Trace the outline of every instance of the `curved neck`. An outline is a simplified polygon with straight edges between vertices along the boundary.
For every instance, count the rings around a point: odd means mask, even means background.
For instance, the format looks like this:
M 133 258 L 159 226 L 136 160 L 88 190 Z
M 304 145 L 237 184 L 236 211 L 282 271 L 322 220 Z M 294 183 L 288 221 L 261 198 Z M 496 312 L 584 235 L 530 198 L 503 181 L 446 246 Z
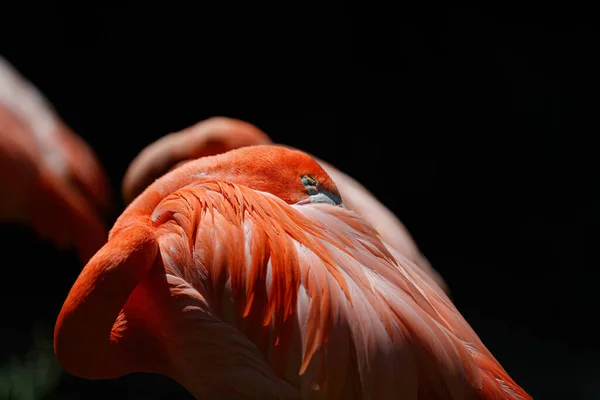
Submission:
M 55 329 L 54 343 L 55 353 L 60 364 L 71 374 L 90 379 L 105 379 L 119 376 L 139 369 L 134 359 L 128 356 L 125 345 L 119 336 L 121 327 L 116 322 L 131 293 L 152 267 L 158 252 L 158 246 L 154 234 L 145 222 L 142 222 L 120 232 L 92 257 L 71 289 L 58 317 Z

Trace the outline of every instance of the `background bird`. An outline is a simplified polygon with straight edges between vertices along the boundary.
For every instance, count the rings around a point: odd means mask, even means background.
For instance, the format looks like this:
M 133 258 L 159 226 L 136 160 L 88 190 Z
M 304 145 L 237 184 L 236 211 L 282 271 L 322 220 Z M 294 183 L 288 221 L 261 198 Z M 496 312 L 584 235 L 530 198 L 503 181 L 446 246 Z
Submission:
M 0 220 L 26 224 L 42 236 L 63 248 L 70 245 L 76 246 L 83 265 L 106 241 L 107 231 L 104 220 L 110 209 L 111 192 L 105 171 L 87 144 L 61 121 L 52 107 L 42 94 L 4 59 L 0 58 Z
M 246 146 L 268 144 L 272 142 L 268 135 L 256 126 L 242 120 L 223 117 L 214 117 L 198 123 L 181 131 L 169 134 L 147 146 L 132 161 L 124 176 L 122 190 L 124 201 L 128 204 L 156 179 L 171 169 L 191 160 L 224 152 Z M 355 179 L 344 173 L 325 161 L 317 160 L 335 183 L 345 201 L 345 206 L 358 213 L 376 229 L 386 242 L 404 254 L 424 270 L 449 294 L 449 289 L 441 275 L 434 269 L 420 250 L 409 232 L 401 221 L 367 189 Z
M 169 375 L 198 398 L 331 399 L 525 399 L 531 398 L 506 373 L 433 280 L 402 253 L 386 243 L 360 215 L 343 207 L 341 194 L 323 168 L 308 154 L 280 146 L 267 145 L 247 147 L 192 161 L 160 177 L 129 205 L 111 229 L 109 241 L 88 263 L 70 291 L 56 322 L 55 349 L 59 362 L 72 374 L 91 379 L 107 379 L 133 372 L 151 372 Z

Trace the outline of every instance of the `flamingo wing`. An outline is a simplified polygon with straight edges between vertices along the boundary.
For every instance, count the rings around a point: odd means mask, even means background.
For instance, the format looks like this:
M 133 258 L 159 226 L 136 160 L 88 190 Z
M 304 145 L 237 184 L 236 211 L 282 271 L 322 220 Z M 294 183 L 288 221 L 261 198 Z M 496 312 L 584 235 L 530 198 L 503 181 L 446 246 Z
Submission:
M 143 305 L 150 301 L 132 296 L 129 307 L 132 314 L 142 315 L 168 339 L 172 364 L 167 373 L 195 394 L 206 394 L 206 388 L 232 378 L 228 369 L 243 353 L 234 351 L 252 343 L 258 351 L 250 358 L 267 369 L 298 389 L 302 399 L 504 399 L 529 399 L 526 393 L 515 384 L 489 352 L 440 288 L 407 257 L 380 239 L 379 235 L 354 212 L 329 205 L 311 205 L 291 206 L 272 195 L 225 182 L 193 183 L 165 196 L 150 213 L 150 220 L 160 249 L 161 259 L 172 296 L 165 300 L 168 304 L 177 297 L 178 304 L 157 315 L 158 305 L 153 306 L 151 314 Z M 235 386 L 247 396 L 280 396 L 272 385 L 255 385 L 251 381 L 238 380 Z M 115 235 L 129 225 L 124 217 L 112 228 Z M 208 327 L 217 328 L 223 342 L 219 345 Z M 218 363 L 214 362 L 214 348 L 223 349 Z M 147 288 L 144 293 L 158 293 Z

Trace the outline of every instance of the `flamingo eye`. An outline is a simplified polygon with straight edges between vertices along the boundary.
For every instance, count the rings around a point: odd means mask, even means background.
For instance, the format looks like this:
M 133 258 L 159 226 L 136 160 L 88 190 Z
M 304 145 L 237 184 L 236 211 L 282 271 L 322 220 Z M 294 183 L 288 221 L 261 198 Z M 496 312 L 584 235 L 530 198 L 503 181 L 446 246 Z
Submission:
M 342 203 L 341 198 L 326 190 L 312 177 L 309 175 L 304 175 L 301 177 L 301 181 L 305 187 L 306 191 L 309 196 L 310 202 L 315 203 L 327 203 L 333 205 L 341 205 Z
M 317 186 L 318 183 L 317 182 L 314 178 L 309 175 L 303 175 L 301 178 L 302 183 L 306 186 Z

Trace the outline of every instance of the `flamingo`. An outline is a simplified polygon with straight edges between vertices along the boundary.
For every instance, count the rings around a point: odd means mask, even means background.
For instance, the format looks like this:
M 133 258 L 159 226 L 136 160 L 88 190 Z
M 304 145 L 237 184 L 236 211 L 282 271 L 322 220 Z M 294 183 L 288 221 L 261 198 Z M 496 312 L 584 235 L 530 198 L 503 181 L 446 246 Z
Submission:
M 213 117 L 180 131 L 165 136 L 145 147 L 131 163 L 123 179 L 122 192 L 125 202 L 129 203 L 153 181 L 168 171 L 193 159 L 213 155 L 246 146 L 269 144 L 273 143 L 267 134 L 257 127 L 247 122 L 238 119 L 223 117 Z M 345 206 L 359 214 L 376 229 L 386 242 L 404 254 L 430 275 L 448 295 L 449 289 L 443 277 L 433 268 L 428 260 L 421 252 L 409 231 L 393 212 L 386 207 L 367 189 L 357 180 L 342 172 L 330 164 L 313 156 L 333 180 L 345 199 Z
M 108 180 L 104 170 L 88 145 L 61 120 L 46 98 L 5 59 L 0 56 L 0 183 L 2 190 L 0 197 L 0 221 L 27 224 L 41 236 L 51 240 L 59 247 L 76 246 L 83 266 L 106 241 L 108 231 L 102 218 L 110 207 L 111 198 Z
M 241 148 L 188 162 L 157 179 L 129 204 L 110 230 L 108 241 L 89 261 L 69 292 L 56 321 L 54 340 L 55 357 L 68 373 L 87 379 L 108 379 L 134 372 L 160 373 L 173 378 L 198 399 L 531 399 L 500 365 L 433 279 L 401 252 L 392 246 L 361 216 L 343 205 L 347 202 L 321 165 L 307 153 L 277 145 L 258 145 Z

